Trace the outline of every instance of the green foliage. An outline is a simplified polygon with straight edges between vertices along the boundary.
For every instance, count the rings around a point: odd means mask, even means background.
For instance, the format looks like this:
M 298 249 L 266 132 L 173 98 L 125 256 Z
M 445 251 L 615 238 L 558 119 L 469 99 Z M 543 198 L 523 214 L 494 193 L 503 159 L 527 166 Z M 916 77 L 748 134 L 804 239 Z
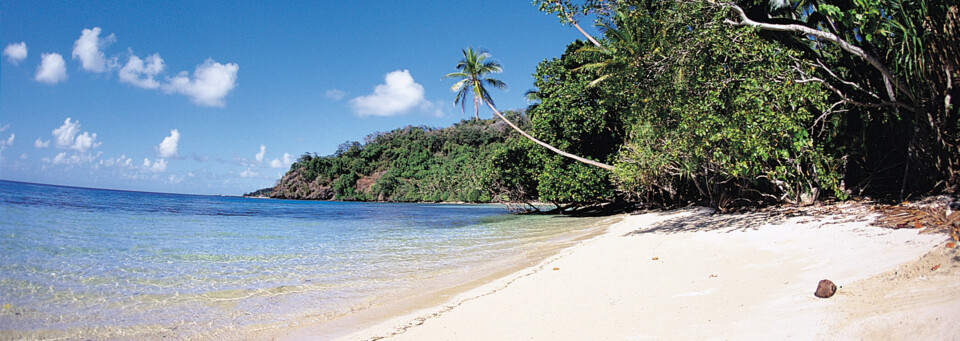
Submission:
M 295 162 L 274 191 L 274 196 L 286 198 L 372 201 L 435 202 L 446 201 L 488 202 L 494 199 L 483 183 L 485 160 L 504 143 L 507 135 L 503 125 L 493 120 L 462 122 L 452 127 L 441 129 L 422 127 L 407 127 L 384 133 L 375 133 L 365 138 L 364 143 L 351 141 L 341 144 L 333 155 L 322 157 L 305 154 Z
M 538 198 L 538 174 L 542 172 L 542 168 L 531 155 L 533 150 L 538 147 L 527 139 L 514 137 L 499 145 L 491 151 L 482 172 L 481 177 L 484 186 L 495 196 L 499 196 L 501 201 L 512 202 L 526 202 Z
M 796 74 L 792 67 L 793 52 L 761 39 L 756 33 L 713 24 L 723 15 L 717 9 L 699 4 L 661 1 L 648 1 L 636 7 L 663 6 L 659 11 L 631 11 L 620 25 L 628 25 L 632 22 L 657 22 L 659 34 L 640 42 L 643 54 L 634 56 L 637 67 L 634 72 L 619 75 L 635 81 L 639 105 L 635 113 L 638 119 L 625 146 L 620 153 L 616 175 L 621 188 L 644 197 L 659 197 L 668 202 L 706 201 L 719 205 L 723 196 L 748 198 L 752 192 L 772 195 L 777 200 L 794 199 L 817 188 L 842 197 L 840 175 L 831 155 L 825 152 L 807 129 L 816 116 L 827 107 L 825 91 L 816 83 L 795 83 Z
M 783 9 L 772 10 L 766 1 L 754 0 L 740 3 L 755 18 L 770 18 L 764 21 L 779 23 L 796 23 L 835 34 L 844 41 L 863 50 L 876 61 L 870 62 L 838 47 L 834 41 L 813 39 L 799 34 L 765 34 L 771 39 L 792 50 L 802 52 L 802 61 L 811 67 L 807 73 L 822 80 L 833 88 L 832 101 L 838 104 L 824 113 L 845 129 L 836 136 L 831 147 L 849 157 L 848 182 L 856 184 L 860 192 L 883 194 L 897 191 L 902 198 L 910 192 L 939 191 L 960 191 L 960 77 L 960 4 L 955 0 L 860 0 L 849 2 L 838 2 L 818 0 L 788 1 Z M 880 67 L 889 70 L 893 77 L 885 79 Z
M 586 65 L 591 65 L 599 61 L 596 55 L 576 52 L 584 49 L 584 43 L 578 41 L 569 45 L 566 52 L 561 57 L 541 62 L 538 66 L 534 81 L 536 97 L 541 100 L 528 111 L 531 121 L 531 133 L 539 139 L 564 151 L 602 162 L 612 161 L 625 136 L 624 121 L 628 116 L 623 115 L 631 106 L 627 96 L 623 96 L 629 86 L 615 80 L 591 84 L 594 78 L 590 73 L 580 71 Z M 533 148 L 531 156 L 540 167 L 537 192 L 543 200 L 560 203 L 592 203 L 614 199 L 614 186 L 610 180 L 609 171 L 577 162 L 553 153 L 542 148 Z

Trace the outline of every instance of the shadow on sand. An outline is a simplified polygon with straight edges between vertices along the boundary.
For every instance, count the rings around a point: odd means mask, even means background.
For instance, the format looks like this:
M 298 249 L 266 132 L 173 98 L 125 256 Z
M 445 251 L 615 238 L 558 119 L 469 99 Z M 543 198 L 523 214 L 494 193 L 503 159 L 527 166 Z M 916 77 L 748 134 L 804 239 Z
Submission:
M 644 226 L 628 233 L 624 236 L 630 236 L 648 234 L 671 234 L 701 231 L 723 231 L 727 233 L 738 231 L 755 230 L 768 225 L 781 224 L 794 217 L 802 217 L 796 222 L 803 223 L 814 221 L 822 221 L 821 225 L 846 223 L 866 219 L 866 212 L 859 212 L 842 216 L 827 217 L 838 213 L 830 209 L 786 207 L 765 209 L 751 212 L 727 213 L 716 213 L 710 208 L 688 208 L 681 211 L 689 211 L 689 213 L 661 221 L 650 226 Z M 674 211 L 660 213 L 665 215 L 675 213 Z

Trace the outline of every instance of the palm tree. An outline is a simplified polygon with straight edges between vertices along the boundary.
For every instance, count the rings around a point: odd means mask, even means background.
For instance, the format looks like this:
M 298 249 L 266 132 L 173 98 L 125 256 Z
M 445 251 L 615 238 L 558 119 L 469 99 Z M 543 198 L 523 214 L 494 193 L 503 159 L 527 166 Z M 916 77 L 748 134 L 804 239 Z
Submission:
M 624 74 L 639 66 L 638 61 L 642 56 L 643 51 L 650 48 L 644 46 L 648 38 L 641 29 L 656 30 L 660 29 L 659 25 L 654 21 L 649 20 L 644 24 L 639 23 L 626 12 L 619 10 L 613 13 L 613 22 L 603 22 L 596 24 L 606 39 L 602 45 L 595 46 L 589 45 L 578 49 L 577 53 L 589 56 L 597 56 L 600 61 L 584 64 L 573 71 L 581 71 L 594 72 L 598 77 L 589 83 L 589 86 L 595 86 L 601 82 L 615 76 Z
M 464 57 L 461 61 L 457 63 L 456 68 L 461 71 L 447 74 L 443 78 L 455 77 L 461 79 L 451 87 L 451 90 L 457 92 L 455 104 L 460 103 L 463 113 L 468 92 L 473 92 L 473 101 L 475 108 L 475 119 L 479 121 L 479 105 L 482 101 L 493 105 L 493 101 L 484 85 L 485 84 L 500 89 L 504 89 L 508 86 L 500 80 L 484 77 L 488 74 L 502 72 L 502 67 L 498 62 L 485 60 L 492 55 L 485 51 L 475 51 L 470 47 L 461 51 Z
M 442 78 L 457 77 L 462 78 L 450 88 L 457 93 L 455 103 L 461 103 L 462 109 L 468 91 L 473 92 L 477 120 L 479 120 L 479 102 L 485 102 L 495 115 L 527 139 L 558 154 L 586 164 L 613 171 L 613 166 L 596 161 L 584 158 L 568 153 L 535 138 L 518 127 L 500 113 L 495 107 L 492 99 L 484 87 L 483 83 L 502 89 L 507 86 L 502 81 L 482 77 L 489 72 L 500 73 L 502 69 L 500 64 L 494 61 L 484 61 L 490 55 L 487 51 L 476 52 L 469 48 L 463 50 L 464 58 L 455 67 L 462 71 L 448 74 Z

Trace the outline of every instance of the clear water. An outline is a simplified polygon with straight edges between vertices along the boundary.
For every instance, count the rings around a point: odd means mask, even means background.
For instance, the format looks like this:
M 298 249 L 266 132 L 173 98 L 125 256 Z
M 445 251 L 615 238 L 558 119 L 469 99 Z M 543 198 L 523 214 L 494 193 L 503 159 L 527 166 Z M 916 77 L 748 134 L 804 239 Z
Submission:
M 597 229 L 596 220 L 508 215 L 500 206 L 315 202 L 112 191 L 28 184 L 0 181 L 0 338 L 134 339 L 171 337 L 181 339 L 231 338 L 257 330 L 280 329 L 331 321 L 392 302 L 431 283 L 455 284 L 546 257 L 549 253 Z

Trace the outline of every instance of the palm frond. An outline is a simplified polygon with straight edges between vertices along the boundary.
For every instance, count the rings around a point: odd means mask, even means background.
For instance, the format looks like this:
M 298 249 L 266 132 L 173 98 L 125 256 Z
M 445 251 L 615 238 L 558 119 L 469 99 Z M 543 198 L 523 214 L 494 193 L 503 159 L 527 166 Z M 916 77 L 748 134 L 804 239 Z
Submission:
M 498 89 L 504 90 L 508 87 L 507 86 L 503 81 L 496 79 L 489 78 L 485 78 L 484 77 L 483 82 Z

